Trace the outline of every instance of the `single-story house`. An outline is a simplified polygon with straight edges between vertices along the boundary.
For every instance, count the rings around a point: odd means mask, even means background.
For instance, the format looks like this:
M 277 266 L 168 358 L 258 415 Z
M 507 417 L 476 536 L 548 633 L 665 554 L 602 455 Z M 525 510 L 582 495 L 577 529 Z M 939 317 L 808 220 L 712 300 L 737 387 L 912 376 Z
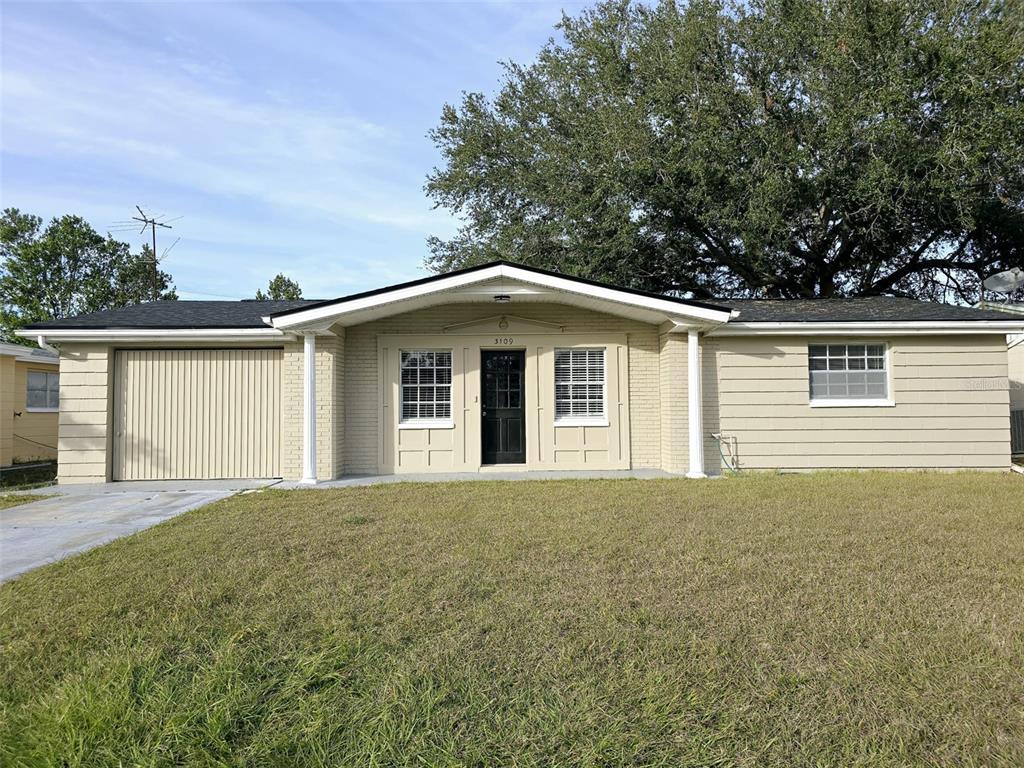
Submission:
M 1010 459 L 1007 334 L 1024 331 L 1024 320 L 1001 312 L 892 298 L 697 301 L 622 288 L 505 262 L 498 262 L 326 301 L 157 302 L 32 325 L 21 333 L 61 352 L 59 481 L 65 483 L 172 478 L 282 477 L 311 483 L 356 474 L 656 468 L 693 477 L 738 469 L 913 468 L 1008 470 Z
M 59 361 L 57 355 L 50 351 L 14 344 L 0 343 L 0 467 L 37 460 L 52 460 L 57 457 L 59 384 Z

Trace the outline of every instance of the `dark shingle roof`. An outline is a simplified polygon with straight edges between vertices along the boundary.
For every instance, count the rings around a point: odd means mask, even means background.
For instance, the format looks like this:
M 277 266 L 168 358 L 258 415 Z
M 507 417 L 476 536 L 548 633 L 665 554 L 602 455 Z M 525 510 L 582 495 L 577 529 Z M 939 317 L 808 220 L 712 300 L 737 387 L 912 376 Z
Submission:
M 879 296 L 869 297 L 814 299 L 724 299 L 719 301 L 740 312 L 735 322 L 882 322 L 936 321 L 1007 320 L 1007 314 L 998 311 L 984 310 L 933 302 L 926 302 L 905 298 Z
M 57 328 L 68 329 L 114 329 L 145 328 L 162 329 L 237 328 L 266 328 L 261 318 L 276 312 L 319 303 L 319 300 L 291 300 L 287 301 L 157 301 L 116 309 L 94 312 L 66 319 L 38 323 L 27 326 L 28 330 Z
M 26 326 L 26 330 L 75 329 L 172 329 L 261 328 L 267 326 L 260 318 L 289 312 L 316 305 L 330 305 L 348 300 L 381 294 L 390 290 L 429 283 L 448 275 L 435 275 L 421 280 L 333 300 L 255 301 L 159 301 Z M 726 299 L 716 300 L 713 305 L 627 289 L 618 289 L 643 296 L 655 296 L 695 306 L 717 309 L 732 308 L 740 312 L 738 320 L 742 322 L 876 322 L 1006 320 L 1005 313 L 936 303 L 922 302 L 904 298 L 878 297 L 824 299 Z M 466 268 L 460 272 L 473 272 L 506 261 Z M 555 274 L 531 267 L 510 265 L 542 274 Z M 594 281 L 571 278 L 588 285 L 603 285 Z

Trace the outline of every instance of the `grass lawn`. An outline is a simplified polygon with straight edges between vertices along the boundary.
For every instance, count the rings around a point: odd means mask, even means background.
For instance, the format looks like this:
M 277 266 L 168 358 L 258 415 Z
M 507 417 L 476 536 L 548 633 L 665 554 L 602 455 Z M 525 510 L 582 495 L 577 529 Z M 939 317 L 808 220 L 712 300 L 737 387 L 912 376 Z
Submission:
M 1024 478 L 1009 475 L 829 474 L 745 477 L 716 481 L 592 481 L 392 485 L 335 491 L 262 492 L 232 498 L 0 586 L 0 764 L 116 764 L 520 766 L 635 765 L 694 766 L 1024 765 Z
M 46 498 L 46 497 L 38 495 L 21 495 L 5 494 L 0 491 L 0 510 L 9 508 Z

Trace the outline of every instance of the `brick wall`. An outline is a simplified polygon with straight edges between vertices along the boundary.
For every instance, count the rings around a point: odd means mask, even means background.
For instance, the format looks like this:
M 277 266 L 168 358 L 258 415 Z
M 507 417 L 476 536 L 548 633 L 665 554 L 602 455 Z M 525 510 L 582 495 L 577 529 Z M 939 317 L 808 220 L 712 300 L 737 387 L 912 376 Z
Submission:
M 344 329 L 338 327 L 336 336 L 318 335 L 316 339 L 316 426 L 317 476 L 320 481 L 337 478 L 343 471 L 344 380 L 343 375 L 344 351 Z M 285 343 L 282 376 L 282 471 L 285 479 L 297 480 L 302 478 L 303 450 L 304 367 L 304 343 L 301 338 L 297 341 Z
M 660 351 L 659 361 L 660 381 L 661 444 L 662 469 L 674 473 L 684 473 L 688 468 L 688 398 L 687 375 L 687 335 L 683 333 L 666 333 L 659 337 Z
M 302 474 L 303 412 L 303 342 L 301 338 L 296 341 L 286 342 L 283 348 L 281 394 L 282 412 L 281 416 L 282 444 L 281 464 L 283 477 L 288 480 L 299 480 Z

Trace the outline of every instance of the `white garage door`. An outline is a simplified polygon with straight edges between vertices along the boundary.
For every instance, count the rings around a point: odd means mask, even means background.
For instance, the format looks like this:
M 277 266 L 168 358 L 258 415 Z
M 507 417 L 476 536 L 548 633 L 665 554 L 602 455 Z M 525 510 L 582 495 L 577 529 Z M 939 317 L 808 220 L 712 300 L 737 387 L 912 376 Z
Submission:
M 117 351 L 115 358 L 113 473 L 114 480 L 245 478 L 280 477 L 281 444 L 281 349 L 166 349 Z

